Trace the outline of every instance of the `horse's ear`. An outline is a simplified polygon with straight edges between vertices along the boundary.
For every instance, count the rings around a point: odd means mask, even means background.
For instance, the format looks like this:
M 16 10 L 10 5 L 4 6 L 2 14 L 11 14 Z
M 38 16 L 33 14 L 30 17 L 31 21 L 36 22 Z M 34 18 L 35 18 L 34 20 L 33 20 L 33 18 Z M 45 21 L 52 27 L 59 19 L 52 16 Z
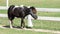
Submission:
M 35 9 L 35 7 L 33 6 L 31 6 L 30 9 Z

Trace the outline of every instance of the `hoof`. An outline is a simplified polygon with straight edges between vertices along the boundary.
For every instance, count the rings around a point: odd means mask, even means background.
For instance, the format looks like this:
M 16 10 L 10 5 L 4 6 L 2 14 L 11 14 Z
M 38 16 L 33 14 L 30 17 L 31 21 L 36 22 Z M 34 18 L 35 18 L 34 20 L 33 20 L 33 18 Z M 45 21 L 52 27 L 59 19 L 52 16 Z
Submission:
M 25 27 L 21 27 L 21 29 L 27 29 Z
M 25 30 L 26 30 L 26 28 L 22 28 Z
M 20 28 L 23 29 L 23 27 Z
M 31 29 L 34 27 L 28 26 L 26 26 L 26 28 Z
M 9 27 L 12 29 L 14 27 Z

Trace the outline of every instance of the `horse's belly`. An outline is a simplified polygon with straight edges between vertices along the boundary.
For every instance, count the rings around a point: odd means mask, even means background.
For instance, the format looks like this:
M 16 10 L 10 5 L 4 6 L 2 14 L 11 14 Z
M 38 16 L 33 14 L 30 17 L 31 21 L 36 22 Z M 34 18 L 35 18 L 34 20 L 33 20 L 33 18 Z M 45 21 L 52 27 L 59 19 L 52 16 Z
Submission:
M 20 15 L 19 15 L 14 17 L 21 18 L 24 16 Z

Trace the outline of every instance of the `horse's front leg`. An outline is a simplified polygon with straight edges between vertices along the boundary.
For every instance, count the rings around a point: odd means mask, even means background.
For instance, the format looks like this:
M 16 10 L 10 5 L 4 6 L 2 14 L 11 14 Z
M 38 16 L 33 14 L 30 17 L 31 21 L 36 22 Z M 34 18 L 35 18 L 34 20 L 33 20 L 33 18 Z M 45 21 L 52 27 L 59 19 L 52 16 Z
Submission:
M 11 19 L 10 21 L 10 28 L 13 28 L 12 24 L 13 26 L 13 21 Z
M 25 19 L 21 18 L 21 28 L 24 28 L 25 26 L 24 20 Z

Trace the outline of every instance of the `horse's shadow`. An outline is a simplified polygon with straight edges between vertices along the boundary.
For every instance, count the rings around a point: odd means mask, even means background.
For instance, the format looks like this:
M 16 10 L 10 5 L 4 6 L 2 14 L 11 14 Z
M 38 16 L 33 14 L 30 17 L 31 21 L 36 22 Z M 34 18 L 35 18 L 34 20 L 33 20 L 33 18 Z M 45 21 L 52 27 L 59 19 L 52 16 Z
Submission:
M 21 26 L 13 26 L 13 28 L 22 29 Z M 30 29 L 32 29 L 32 27 L 25 26 L 25 28 Z M 9 28 L 11 27 L 8 25 L 2 27 Z

